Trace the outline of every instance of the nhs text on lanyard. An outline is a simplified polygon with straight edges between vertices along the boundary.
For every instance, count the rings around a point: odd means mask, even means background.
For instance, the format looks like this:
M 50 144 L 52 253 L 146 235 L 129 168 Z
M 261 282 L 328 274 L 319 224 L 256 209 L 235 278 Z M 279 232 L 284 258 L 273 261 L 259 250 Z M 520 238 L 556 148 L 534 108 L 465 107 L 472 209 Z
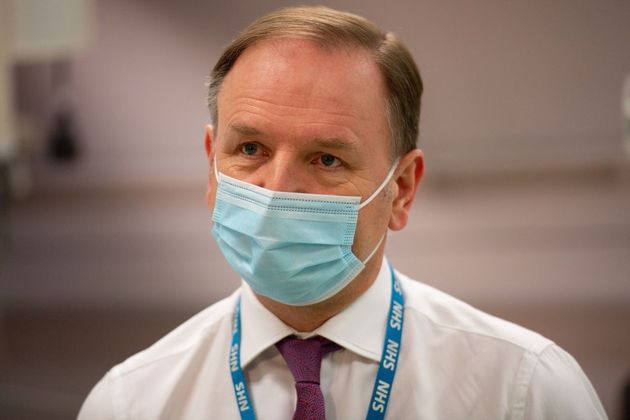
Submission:
M 370 420 L 384 418 L 388 403 L 396 371 L 401 345 L 404 314 L 404 299 L 400 284 L 394 273 L 390 267 L 391 272 L 392 286 L 391 298 L 385 338 L 380 362 L 370 401 L 366 418 Z M 233 327 L 233 334 L 229 357 L 229 363 L 237 406 L 242 419 L 255 420 L 255 415 L 240 362 L 241 325 L 240 312 L 240 297 L 236 306 Z

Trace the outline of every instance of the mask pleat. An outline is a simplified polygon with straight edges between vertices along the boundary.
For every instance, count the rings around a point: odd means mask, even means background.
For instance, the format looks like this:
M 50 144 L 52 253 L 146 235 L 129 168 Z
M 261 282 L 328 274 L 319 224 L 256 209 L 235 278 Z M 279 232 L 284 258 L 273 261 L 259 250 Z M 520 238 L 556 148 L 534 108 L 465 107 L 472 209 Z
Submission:
M 343 288 L 363 269 L 364 265 L 352 252 L 351 247 L 354 239 L 361 197 L 276 192 L 219 174 L 215 208 L 213 215 L 214 226 L 213 234 L 228 263 L 257 293 L 290 305 L 303 305 L 318 302 L 331 296 Z M 391 177 L 391 172 L 383 184 Z

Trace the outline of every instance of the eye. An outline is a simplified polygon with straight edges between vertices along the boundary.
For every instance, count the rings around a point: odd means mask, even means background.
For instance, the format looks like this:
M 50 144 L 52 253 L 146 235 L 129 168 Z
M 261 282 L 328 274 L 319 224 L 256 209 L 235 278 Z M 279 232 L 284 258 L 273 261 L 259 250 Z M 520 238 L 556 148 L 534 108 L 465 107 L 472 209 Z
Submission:
M 332 155 L 328 154 L 322 154 L 317 160 L 324 166 L 328 168 L 338 167 L 341 163 L 339 159 Z
M 254 156 L 258 153 L 259 149 L 259 145 L 255 143 L 250 142 L 246 143 L 245 143 L 240 146 L 240 151 L 244 154 L 248 156 Z

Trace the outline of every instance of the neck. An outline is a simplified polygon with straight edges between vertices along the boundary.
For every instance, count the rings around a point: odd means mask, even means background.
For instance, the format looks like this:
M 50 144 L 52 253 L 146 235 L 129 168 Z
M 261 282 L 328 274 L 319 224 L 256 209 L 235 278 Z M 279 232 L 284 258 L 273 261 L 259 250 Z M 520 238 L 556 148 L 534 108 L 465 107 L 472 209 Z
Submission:
M 368 289 L 374 282 L 380 270 L 382 262 L 382 250 L 379 250 L 370 263 L 367 264 L 365 268 L 351 283 L 334 296 L 322 302 L 316 304 L 304 306 L 294 306 L 281 303 L 264 296 L 256 294 L 256 296 L 263 306 L 271 312 L 288 326 L 299 332 L 310 332 L 321 326 L 329 319 L 341 312 L 353 302 Z

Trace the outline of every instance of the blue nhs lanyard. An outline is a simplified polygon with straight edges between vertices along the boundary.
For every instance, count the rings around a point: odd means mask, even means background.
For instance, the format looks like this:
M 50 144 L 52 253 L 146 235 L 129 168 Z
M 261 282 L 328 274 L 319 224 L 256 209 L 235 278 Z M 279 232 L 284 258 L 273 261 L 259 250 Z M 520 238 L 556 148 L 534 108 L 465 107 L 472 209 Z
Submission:
M 392 290 L 386 332 L 382 354 L 366 418 L 372 420 L 384 418 L 388 403 L 395 375 L 401 344 L 404 313 L 404 299 L 399 281 L 396 277 L 392 268 L 390 267 L 392 283 Z M 240 362 L 240 353 L 241 333 L 240 298 L 238 298 L 235 311 L 232 336 L 232 341 L 229 354 L 229 366 L 231 373 L 236 402 L 242 419 L 247 420 L 255 420 L 255 415 L 242 368 Z

